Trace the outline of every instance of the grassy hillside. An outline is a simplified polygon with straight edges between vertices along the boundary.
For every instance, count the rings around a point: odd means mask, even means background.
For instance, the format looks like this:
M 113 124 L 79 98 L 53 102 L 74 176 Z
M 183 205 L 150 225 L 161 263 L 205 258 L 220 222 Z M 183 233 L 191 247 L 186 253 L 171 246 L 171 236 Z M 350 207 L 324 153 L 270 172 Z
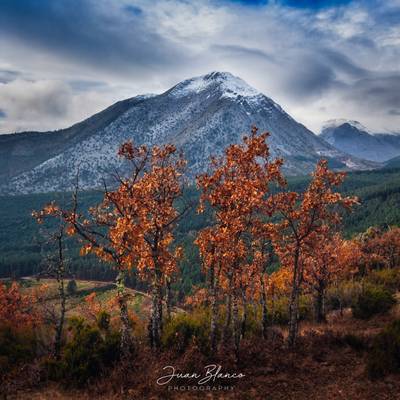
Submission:
M 69 194 L 56 194 L 52 193 L 9 197 L 0 197 L 0 277 L 33 275 L 40 270 L 40 264 L 39 227 L 31 216 L 32 210 L 38 209 L 51 200 L 66 204 L 69 200 Z M 400 225 L 400 169 L 387 169 L 365 172 L 358 172 L 349 174 L 342 188 L 344 193 L 358 196 L 361 200 L 361 205 L 357 207 L 354 212 L 345 216 L 344 221 L 344 229 L 346 236 L 351 236 L 366 229 L 370 226 L 383 224 Z M 185 247 L 185 259 L 181 262 L 182 278 L 179 283 L 180 294 L 189 293 L 193 284 L 201 282 L 201 277 L 197 250 L 193 243 L 197 231 L 210 222 L 210 215 L 197 215 L 194 207 L 181 222 L 176 232 L 179 243 Z M 83 279 L 108 281 L 113 279 L 114 274 L 107 265 L 102 264 L 92 257 L 80 257 L 78 253 L 79 244 L 72 239 L 67 242 L 70 267 L 77 278 Z M 80 201 L 83 210 L 101 200 L 101 194 L 97 192 L 87 192 L 81 194 Z M 298 177 L 289 179 L 289 187 L 294 190 L 302 190 L 307 184 L 309 177 Z M 195 188 L 189 188 L 185 194 L 186 198 L 195 204 L 199 195 Z M 130 279 L 130 285 L 140 289 L 147 289 L 133 274 Z
M 66 317 L 81 316 L 86 307 L 85 298 L 92 293 L 96 293 L 95 300 L 96 304 L 105 309 L 109 309 L 106 304 L 111 300 L 116 298 L 116 287 L 113 283 L 81 280 L 76 280 L 77 288 L 73 295 L 68 295 L 68 299 L 66 311 Z M 23 286 L 23 290 L 27 292 L 38 289 L 45 286 L 45 301 L 42 305 L 42 309 L 59 309 L 59 303 L 57 283 L 55 279 L 42 279 L 38 280 L 26 277 L 18 282 Z M 151 306 L 151 297 L 145 293 L 127 288 L 128 302 L 128 309 L 132 311 L 139 317 L 144 320 L 149 317 Z M 7 284 L 8 280 L 2 280 Z M 65 281 L 67 286 L 68 280 Z

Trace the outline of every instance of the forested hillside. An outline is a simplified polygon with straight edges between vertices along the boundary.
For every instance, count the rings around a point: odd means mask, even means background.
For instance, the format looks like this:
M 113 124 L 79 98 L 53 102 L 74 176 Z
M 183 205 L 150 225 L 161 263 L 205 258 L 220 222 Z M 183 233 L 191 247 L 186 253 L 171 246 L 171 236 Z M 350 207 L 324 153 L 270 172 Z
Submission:
M 40 228 L 32 217 L 30 212 L 40 209 L 47 203 L 54 200 L 62 204 L 69 204 L 71 197 L 71 193 L 51 193 L 5 197 L 1 197 L 0 220 L 0 277 L 6 277 L 13 276 L 17 277 L 35 274 L 40 271 L 41 250 L 41 241 Z M 400 225 L 400 169 L 379 170 L 349 173 L 340 190 L 345 194 L 358 196 L 361 200 L 361 204 L 355 208 L 354 212 L 345 215 L 344 222 L 344 235 L 350 237 L 357 233 L 365 231 L 369 226 L 384 225 Z M 198 199 L 198 193 L 195 187 L 188 187 L 185 192 L 185 202 L 190 202 L 193 206 L 180 223 L 176 235 L 178 241 L 184 248 L 185 256 L 181 262 L 182 278 L 179 283 L 179 289 L 182 295 L 190 292 L 193 285 L 201 282 L 201 277 L 197 247 L 193 245 L 193 241 L 198 231 L 209 223 L 210 216 L 207 212 L 201 215 L 197 214 L 196 210 Z M 115 274 L 108 265 L 100 263 L 97 258 L 91 256 L 79 257 L 79 243 L 71 237 L 68 241 L 68 255 L 70 268 L 76 278 L 108 281 L 114 279 Z M 101 201 L 101 193 L 92 191 L 80 193 L 80 203 L 83 210 Z M 308 176 L 289 178 L 289 188 L 298 191 L 303 190 L 309 180 Z M 141 289 L 145 289 L 145 285 L 139 281 L 132 275 L 129 279 L 129 285 Z
M 211 162 L 209 172 L 197 177 L 198 188 L 184 186 L 185 161 L 173 145 L 151 148 L 124 143 L 117 153 L 131 163 L 132 173 L 125 179 L 116 174 L 117 188 L 103 192 L 66 193 L 3 198 L 1 244 L 3 253 L 3 275 L 21 279 L 1 279 L 0 287 L 0 393 L 16 395 L 42 381 L 42 390 L 50 389 L 50 383 L 83 389 L 88 392 L 127 393 L 135 398 L 148 398 L 149 393 L 163 396 L 163 385 L 180 379 L 180 375 L 158 375 L 168 365 L 179 364 L 179 370 L 187 371 L 194 365 L 234 366 L 233 373 L 214 375 L 225 385 L 226 379 L 247 378 L 246 383 L 230 381 L 229 390 L 239 389 L 248 398 L 265 398 L 252 396 L 252 388 L 259 386 L 263 395 L 284 378 L 285 388 L 277 398 L 317 398 L 309 387 L 295 383 L 297 378 L 306 383 L 333 378 L 347 398 L 367 398 L 355 395 L 359 382 L 369 392 L 377 379 L 385 379 L 400 371 L 398 350 L 400 346 L 398 297 L 400 288 L 399 178 L 400 170 L 385 170 L 349 175 L 331 170 L 327 160 L 319 160 L 311 177 L 293 178 L 287 182 L 281 170 L 283 159 L 270 159 L 266 133 L 260 134 L 255 126 L 241 145 L 228 145 L 222 158 Z M 351 374 L 348 382 L 341 373 L 349 364 L 357 366 L 357 375 Z M 127 371 L 142 371 L 132 381 Z M 303 378 L 293 364 L 308 372 Z M 304 351 L 316 353 L 309 360 L 304 357 Z M 328 364 L 327 376 L 319 372 Z M 186 379 L 200 378 L 202 374 L 190 375 Z M 126 284 L 141 291 L 126 289 Z M 368 339 L 363 333 L 372 329 Z

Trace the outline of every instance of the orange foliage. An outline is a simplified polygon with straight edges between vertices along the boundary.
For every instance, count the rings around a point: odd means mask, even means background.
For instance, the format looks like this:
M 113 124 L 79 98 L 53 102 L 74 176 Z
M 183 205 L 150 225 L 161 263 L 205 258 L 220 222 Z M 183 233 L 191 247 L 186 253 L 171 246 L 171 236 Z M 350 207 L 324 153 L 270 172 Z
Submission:
M 135 147 L 130 141 L 120 147 L 118 154 L 132 164 L 132 174 L 126 178 L 118 177 L 120 185 L 116 191 L 105 191 L 104 199 L 102 203 L 90 209 L 90 218 L 86 218 L 77 211 L 76 205 L 70 210 L 63 210 L 53 202 L 46 206 L 40 212 L 34 212 L 33 216 L 40 222 L 47 216 L 61 216 L 67 224 L 66 232 L 70 235 L 78 234 L 83 243 L 81 250 L 81 255 L 93 253 L 104 261 L 113 263 L 117 268 L 128 270 L 134 267 L 144 276 L 156 267 L 162 269 L 162 273 L 171 274 L 176 268 L 176 260 L 182 255 L 179 249 L 172 251 L 171 246 L 173 239 L 172 229 L 179 215 L 174 202 L 182 193 L 180 180 L 185 163 L 182 157 L 177 154 L 175 146 L 167 145 L 160 147 L 155 146 L 151 150 L 144 146 Z M 98 227 L 106 227 L 106 234 L 99 232 Z
M 70 235 L 77 235 L 82 242 L 81 255 L 92 253 L 102 260 L 110 263 L 119 270 L 117 281 L 117 293 L 123 330 L 121 342 L 126 343 L 122 346 L 128 350 L 129 330 L 124 281 L 126 272 L 134 267 L 141 277 L 151 280 L 153 291 L 153 304 L 152 319 L 155 341 L 158 346 L 162 323 L 162 286 L 176 270 L 177 260 L 183 255 L 180 248 L 173 248 L 173 229 L 181 214 L 176 207 L 176 200 L 182 195 L 182 175 L 186 162 L 173 145 L 169 144 L 160 147 L 134 146 L 132 142 L 127 142 L 121 145 L 118 155 L 132 166 L 128 177 L 115 176 L 120 186 L 114 191 L 108 191 L 106 186 L 102 203 L 89 209 L 89 217 L 83 215 L 78 212 L 77 190 L 74 195 L 74 203 L 72 209 L 64 210 L 54 203 L 50 203 L 39 212 L 33 212 L 39 223 L 47 216 L 61 218 L 66 224 L 66 232 Z
M 24 327 L 37 325 L 41 320 L 40 316 L 35 307 L 39 300 L 38 294 L 34 293 L 27 294 L 23 293 L 19 285 L 14 281 L 9 288 L 4 284 L 0 282 L 0 325 L 7 325 L 14 328 L 23 329 Z
M 321 243 L 320 241 L 316 247 L 315 247 L 312 255 L 308 257 L 305 263 L 304 279 L 306 284 L 310 287 L 311 290 L 317 290 L 320 288 L 326 289 L 334 280 L 345 274 L 345 270 L 342 263 L 339 259 L 341 255 L 341 249 L 344 243 L 343 239 L 341 238 L 339 234 L 332 235 L 334 236 L 327 235 Z
M 282 217 L 281 221 L 276 224 L 270 224 L 270 229 L 275 251 L 279 257 L 282 266 L 289 269 L 291 273 L 291 290 L 289 310 L 289 331 L 288 342 L 290 347 L 294 346 L 297 335 L 299 298 L 304 282 L 305 275 L 319 274 L 320 262 L 316 262 L 319 251 L 324 248 L 326 241 L 329 240 L 330 231 L 335 229 L 341 221 L 340 208 L 349 209 L 359 202 L 357 198 L 343 196 L 334 189 L 344 181 L 345 173 L 328 170 L 328 160 L 320 160 L 317 165 L 309 185 L 303 194 L 292 192 L 281 192 L 269 198 L 269 207 L 275 207 Z
M 375 265 L 381 265 L 388 268 L 392 268 L 400 266 L 400 227 L 389 227 L 388 231 L 383 231 L 377 228 L 371 228 L 357 238 L 366 259 L 367 264 L 372 267 Z
M 321 160 L 318 164 L 307 189 L 303 195 L 293 192 L 282 192 L 270 197 L 270 204 L 276 207 L 283 219 L 271 228 L 275 250 L 279 256 L 282 265 L 289 268 L 300 267 L 296 279 L 301 283 L 303 279 L 304 268 L 308 258 L 314 257 L 319 248 L 323 247 L 325 242 L 328 238 L 327 233 L 341 222 L 340 207 L 347 209 L 358 203 L 358 199 L 354 197 L 344 197 L 333 189 L 338 186 L 344 181 L 345 173 L 329 171 L 327 160 Z
M 260 252 L 255 251 L 257 242 L 261 248 L 265 238 L 263 217 L 273 215 L 274 207 L 267 207 L 266 196 L 269 191 L 271 183 L 284 185 L 285 181 L 280 171 L 283 162 L 280 158 L 273 162 L 269 160 L 270 154 L 266 140 L 268 133 L 258 134 L 257 128 L 253 128 L 250 137 L 243 137 L 243 144 L 231 145 L 225 151 L 225 155 L 220 159 L 212 158 L 212 173 L 200 175 L 197 180 L 198 186 L 202 191 L 200 201 L 199 212 L 203 211 L 207 202 L 215 212 L 216 222 L 215 226 L 203 229 L 199 234 L 196 240 L 203 262 L 203 267 L 206 272 L 213 268 L 218 276 L 220 286 L 227 292 L 237 288 L 248 288 L 250 284 L 254 282 L 254 275 L 260 273 L 266 261 L 265 255 Z

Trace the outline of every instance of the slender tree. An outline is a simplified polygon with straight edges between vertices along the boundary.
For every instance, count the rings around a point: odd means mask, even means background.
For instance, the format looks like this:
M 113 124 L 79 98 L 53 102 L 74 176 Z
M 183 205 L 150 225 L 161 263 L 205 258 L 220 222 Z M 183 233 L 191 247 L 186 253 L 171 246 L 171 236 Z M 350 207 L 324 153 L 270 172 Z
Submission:
M 345 272 L 339 259 L 341 253 L 341 249 L 343 245 L 343 240 L 339 234 L 330 235 L 328 227 L 324 235 L 322 228 L 322 233 L 318 242 L 310 257 L 306 260 L 305 265 L 304 278 L 306 286 L 310 289 L 314 299 L 314 304 L 315 318 L 317 322 L 326 322 L 326 312 L 325 307 L 326 291 L 329 286 Z
M 59 300 L 59 307 L 58 311 L 47 308 L 47 314 L 51 322 L 55 328 L 53 355 L 56 359 L 60 359 L 61 353 L 62 338 L 65 321 L 67 297 L 66 286 L 66 278 L 69 272 L 65 255 L 65 242 L 68 226 L 60 214 L 58 214 L 55 227 L 47 226 L 46 229 L 42 229 L 42 237 L 45 239 L 41 246 L 44 253 L 42 264 L 44 266 L 43 270 L 39 273 L 38 277 L 49 277 L 55 279 L 57 283 L 58 296 Z M 41 225 L 48 214 L 43 210 L 39 212 L 35 211 L 31 214 Z
M 202 212 L 207 204 L 215 211 L 215 225 L 200 232 L 196 242 L 199 246 L 204 269 L 210 272 L 210 289 L 212 301 L 211 336 L 211 342 L 215 347 L 215 315 L 217 308 L 215 304 L 218 290 L 223 290 L 228 299 L 228 320 L 232 308 L 233 335 L 236 356 L 239 357 L 239 348 L 243 325 L 239 318 L 239 302 L 242 301 L 244 311 L 246 307 L 246 280 L 245 275 L 251 274 L 251 269 L 253 253 L 252 238 L 254 225 L 259 224 L 266 207 L 265 203 L 271 182 L 281 184 L 285 183 L 280 171 L 282 160 L 270 161 L 270 154 L 266 140 L 268 133 L 258 134 L 257 128 L 253 127 L 250 137 L 243 137 L 243 143 L 229 146 L 221 159 L 213 158 L 211 162 L 211 173 L 199 176 L 197 180 L 198 185 L 202 192 L 198 211 Z M 268 216 L 272 215 L 274 207 L 268 207 Z
M 116 279 L 117 294 L 121 321 L 121 352 L 126 359 L 129 355 L 132 344 L 131 327 L 129 321 L 125 283 L 127 272 L 134 268 L 139 272 L 140 276 L 151 279 L 152 296 L 151 335 L 151 344 L 159 347 L 162 324 L 163 285 L 166 277 L 176 270 L 176 261 L 182 252 L 172 249 L 173 231 L 175 225 L 187 207 L 180 211 L 176 207 L 176 200 L 182 195 L 182 184 L 181 177 L 185 162 L 174 146 L 167 145 L 150 149 L 146 146 L 135 147 L 130 141 L 121 146 L 118 154 L 130 164 L 130 175 L 123 177 L 116 173 L 114 177 L 118 183 L 117 190 L 110 191 L 104 184 L 104 198 L 100 205 L 90 208 L 88 216 L 78 211 L 78 189 L 73 196 L 73 206 L 66 211 L 53 203 L 44 208 L 43 213 L 61 217 L 68 223 L 68 233 L 79 237 L 83 244 L 81 254 L 93 253 L 102 260 L 111 263 L 118 272 Z
M 281 216 L 281 221 L 271 228 L 275 251 L 279 256 L 282 265 L 289 268 L 292 274 L 291 292 L 289 306 L 289 329 L 288 344 L 290 348 L 294 347 L 298 331 L 299 298 L 304 282 L 305 263 L 308 257 L 312 256 L 321 237 L 321 233 L 324 229 L 338 225 L 341 220 L 340 208 L 350 209 L 358 200 L 353 197 L 345 197 L 333 190 L 342 183 L 346 173 L 329 171 L 327 160 L 321 160 L 318 164 L 306 191 L 301 195 L 295 192 L 282 192 L 270 197 L 271 206 L 278 210 Z
M 182 198 L 183 181 L 182 176 L 186 163 L 173 145 L 166 145 L 162 147 L 154 147 L 151 152 L 148 163 L 148 168 L 139 181 L 131 185 L 129 181 L 119 188 L 123 193 L 122 198 L 115 198 L 115 204 L 122 203 L 124 207 L 129 207 L 134 203 L 139 215 L 137 226 L 141 230 L 132 229 L 132 218 L 127 214 L 118 219 L 118 228 L 114 232 L 116 241 L 129 248 L 134 248 L 134 257 L 127 262 L 136 266 L 140 274 L 151 281 L 152 293 L 152 313 L 150 321 L 151 343 L 154 347 L 159 347 L 162 332 L 163 310 L 163 297 L 165 284 L 170 283 L 171 276 L 176 271 L 177 261 L 181 256 L 183 251 L 179 248 L 173 249 L 174 229 L 177 223 L 190 206 L 185 204 L 179 211 L 177 205 L 177 200 Z M 131 144 L 127 143 L 121 149 L 120 154 L 129 160 L 133 159 L 135 151 Z

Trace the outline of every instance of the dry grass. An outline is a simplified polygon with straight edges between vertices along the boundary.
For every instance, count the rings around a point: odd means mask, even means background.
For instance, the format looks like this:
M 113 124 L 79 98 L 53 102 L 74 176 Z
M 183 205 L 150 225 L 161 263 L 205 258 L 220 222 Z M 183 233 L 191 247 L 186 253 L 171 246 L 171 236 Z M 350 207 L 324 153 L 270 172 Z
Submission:
M 94 292 L 96 293 L 96 301 L 105 306 L 111 299 L 115 298 L 117 293 L 114 285 L 110 282 L 104 282 L 84 280 L 76 280 L 77 286 L 77 290 L 74 295 L 68 297 L 67 308 L 67 317 L 81 315 L 81 308 L 85 301 L 85 297 Z M 57 282 L 53 279 L 42 279 L 38 281 L 36 279 L 24 278 L 25 291 L 32 291 L 44 286 L 46 287 L 46 295 L 43 306 L 57 309 L 59 301 L 57 297 L 58 296 L 57 287 Z M 151 299 L 149 295 L 143 292 L 127 288 L 128 298 L 128 308 L 140 317 L 144 319 L 148 317 L 150 313 L 151 303 Z M 65 286 L 67 286 L 68 280 L 66 280 Z
M 398 376 L 392 375 L 378 381 L 370 381 L 365 371 L 366 359 L 366 352 L 354 350 L 343 342 L 342 337 L 346 333 L 372 335 L 375 329 L 380 329 L 395 315 L 391 314 L 368 321 L 355 321 L 347 311 L 342 319 L 335 319 L 324 325 L 304 324 L 296 352 L 290 352 L 281 340 L 267 341 L 251 339 L 243 340 L 240 363 L 236 366 L 231 349 L 221 349 L 219 354 L 209 357 L 202 355 L 195 346 L 190 347 L 183 356 L 179 357 L 171 352 L 165 351 L 154 355 L 147 347 L 143 349 L 128 366 L 114 370 L 84 390 L 78 391 L 66 391 L 59 387 L 52 385 L 19 394 L 16 398 L 23 400 L 34 399 L 75 399 L 79 400 L 94 399 L 125 399 L 134 400 L 158 399 L 162 400 L 175 399 L 194 399 L 295 400 L 400 400 L 400 380 Z M 157 386 L 156 381 L 162 372 L 162 368 L 167 365 L 173 365 L 182 371 L 200 370 L 210 362 L 220 363 L 225 370 L 243 372 L 247 377 L 234 385 L 234 390 L 229 392 L 193 392 L 187 391 L 171 392 L 165 387 Z
M 290 352 L 280 337 L 266 341 L 256 338 L 249 338 L 243 341 L 240 362 L 236 365 L 231 347 L 222 349 L 211 357 L 207 357 L 200 353 L 194 344 L 182 356 L 178 356 L 171 351 L 164 351 L 156 354 L 144 345 L 128 365 L 108 371 L 106 376 L 101 377 L 84 390 L 68 390 L 58 385 L 45 383 L 43 385 L 17 394 L 9 399 L 33 400 L 40 399 L 70 399 L 85 400 L 89 399 L 110 400 L 116 399 L 137 400 L 158 399 L 162 400 L 177 399 L 200 399 L 279 400 L 400 400 L 400 376 L 390 375 L 378 381 L 370 381 L 365 371 L 367 352 L 354 349 L 343 340 L 344 335 L 351 334 L 361 338 L 367 342 L 393 319 L 400 318 L 400 306 L 396 305 L 388 314 L 375 317 L 367 321 L 353 319 L 350 309 L 345 309 L 343 315 L 337 312 L 330 313 L 326 324 L 302 322 L 297 351 Z M 212 362 L 221 364 L 225 370 L 243 372 L 247 377 L 234 386 L 234 390 L 229 392 L 216 392 L 168 391 L 166 387 L 157 386 L 156 381 L 162 372 L 162 368 L 167 365 L 174 365 L 180 371 L 202 370 L 204 366 Z M 105 284 L 85 281 L 78 284 L 78 290 L 100 288 Z M 147 302 L 147 297 L 141 293 L 144 298 L 143 302 Z

